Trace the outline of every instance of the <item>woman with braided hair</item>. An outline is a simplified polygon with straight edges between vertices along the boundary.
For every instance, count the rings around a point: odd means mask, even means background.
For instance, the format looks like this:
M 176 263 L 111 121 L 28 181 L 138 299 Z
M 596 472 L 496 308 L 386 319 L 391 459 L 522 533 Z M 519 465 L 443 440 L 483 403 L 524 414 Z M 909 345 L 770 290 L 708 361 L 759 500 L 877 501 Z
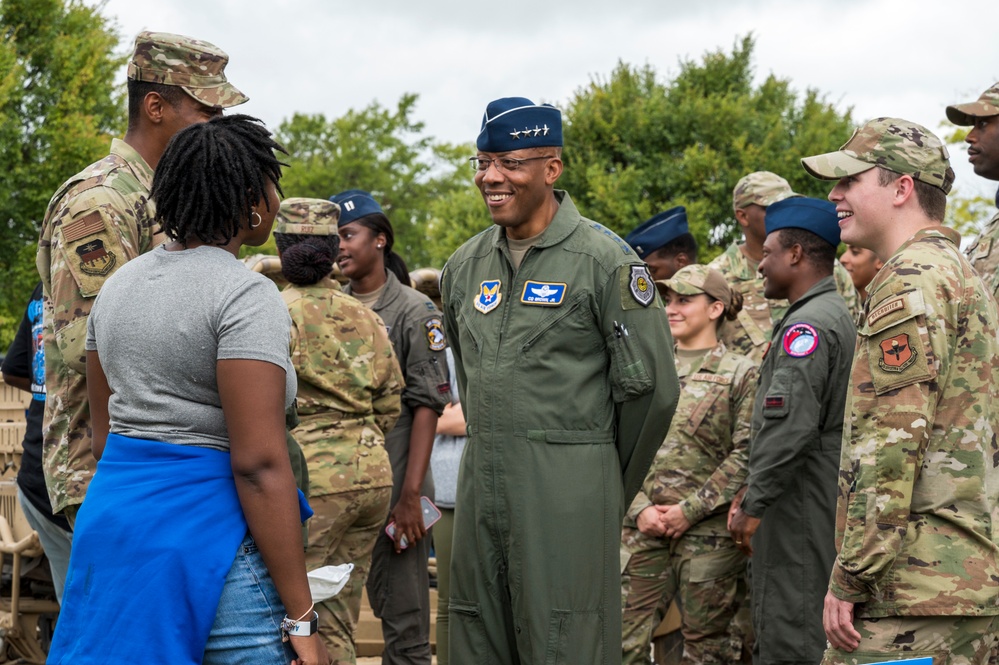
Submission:
M 338 205 L 320 199 L 292 198 L 281 203 L 274 235 L 281 258 L 282 273 L 292 283 L 281 293 L 291 317 L 291 358 L 298 377 L 298 412 L 301 422 L 293 433 L 305 453 L 310 479 L 310 502 L 316 513 L 309 523 L 309 539 L 306 560 L 309 571 L 328 565 L 354 564 L 347 584 L 337 595 L 318 604 L 319 632 L 335 664 L 355 663 L 354 634 L 360 612 L 362 590 L 370 567 L 372 550 L 388 514 L 392 488 L 392 469 L 384 446 L 386 433 L 393 427 L 400 413 L 400 395 L 405 384 L 382 318 L 344 293 L 331 275 L 340 244 L 337 233 Z
M 78 519 L 64 603 L 49 663 L 287 663 L 328 665 L 330 659 L 318 635 L 299 531 L 301 520 L 311 512 L 296 490 L 285 440 L 285 409 L 294 400 L 297 382 L 288 354 L 289 316 L 270 280 L 249 270 L 237 259 L 241 246 L 265 243 L 279 206 L 280 148 L 259 120 L 235 114 L 188 127 L 173 138 L 157 167 L 151 191 L 160 225 L 170 241 L 121 267 L 104 285 L 89 317 L 87 342 L 88 390 L 93 419 L 93 450 L 99 466 Z

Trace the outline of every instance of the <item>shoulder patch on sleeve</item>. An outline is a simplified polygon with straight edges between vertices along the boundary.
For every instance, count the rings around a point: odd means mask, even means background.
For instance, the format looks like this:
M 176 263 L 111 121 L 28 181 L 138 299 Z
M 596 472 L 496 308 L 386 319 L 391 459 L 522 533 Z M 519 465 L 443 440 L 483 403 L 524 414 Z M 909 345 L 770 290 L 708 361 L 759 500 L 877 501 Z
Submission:
M 656 291 L 646 265 L 632 265 L 630 266 L 622 266 L 619 270 L 621 289 L 621 298 L 622 308 L 626 310 L 641 307 L 647 307 L 652 304 L 656 296 Z
M 425 322 L 426 334 L 429 348 L 433 351 L 442 351 L 447 347 L 442 321 L 438 318 L 431 318 Z
M 63 269 L 67 270 L 76 282 L 82 297 L 87 298 L 96 295 L 107 278 L 128 259 L 121 241 L 113 226 L 100 207 L 82 217 L 62 226 L 61 233 L 62 240 L 61 244 L 65 262 Z
M 793 324 L 786 329 L 783 335 L 782 342 L 783 349 L 787 355 L 796 358 L 802 358 L 811 355 L 819 347 L 820 337 L 818 331 L 810 324 L 800 322 Z
M 892 313 L 905 308 L 906 304 L 904 297 L 899 296 L 891 299 L 884 304 L 880 305 L 869 314 L 867 318 L 868 326 L 872 325 L 880 319 Z
M 890 298 L 871 311 L 859 332 L 862 343 L 866 344 L 869 368 L 876 393 L 880 395 L 910 385 L 935 378 L 936 373 L 928 358 L 926 348 L 929 340 L 925 338 L 925 308 L 921 293 L 917 291 Z
M 63 241 L 67 244 L 101 232 L 105 227 L 104 217 L 96 210 L 80 218 L 63 225 L 62 231 Z

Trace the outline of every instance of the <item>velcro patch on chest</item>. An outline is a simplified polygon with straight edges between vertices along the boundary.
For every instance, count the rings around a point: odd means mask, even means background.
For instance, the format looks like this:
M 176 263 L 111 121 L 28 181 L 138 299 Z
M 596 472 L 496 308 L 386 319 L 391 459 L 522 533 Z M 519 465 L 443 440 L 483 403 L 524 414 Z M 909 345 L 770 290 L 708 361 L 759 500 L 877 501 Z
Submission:
M 499 305 L 502 299 L 502 293 L 500 292 L 501 284 L 501 280 L 487 280 L 480 283 L 480 289 L 473 302 L 473 308 L 484 314 L 491 312 Z
M 567 283 L 554 283 L 535 281 L 527 281 L 525 283 L 520 302 L 528 305 L 554 307 L 560 306 L 564 301 L 567 290 Z
M 731 377 L 722 375 L 700 372 L 689 375 L 688 380 L 691 381 L 700 381 L 714 383 L 722 385 L 727 385 L 731 383 Z

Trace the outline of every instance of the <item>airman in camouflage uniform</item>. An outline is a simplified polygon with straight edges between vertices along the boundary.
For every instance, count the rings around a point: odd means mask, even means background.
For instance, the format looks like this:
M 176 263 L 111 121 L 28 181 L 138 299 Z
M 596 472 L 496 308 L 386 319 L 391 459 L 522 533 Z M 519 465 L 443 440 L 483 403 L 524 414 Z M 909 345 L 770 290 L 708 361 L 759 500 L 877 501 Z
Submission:
M 831 645 L 823 663 L 863 663 L 877 660 L 934 656 L 934 662 L 984 663 L 999 634 L 999 464 L 995 442 L 999 426 L 999 312 L 984 283 L 959 250 L 959 234 L 941 225 L 954 176 L 945 146 L 927 128 L 898 118 L 879 118 L 866 123 L 838 152 L 802 159 L 803 167 L 814 176 L 839 181 L 829 196 L 839 211 L 844 241 L 865 246 L 887 260 L 869 288 L 870 297 L 861 322 L 846 413 L 836 523 L 838 552 L 825 601 L 824 626 Z
M 110 155 L 91 165 L 65 182 L 54 195 L 43 219 L 36 262 L 44 287 L 47 403 L 43 446 L 46 481 L 54 513 L 65 511 L 72 524 L 96 466 L 91 451 L 90 418 L 86 392 L 85 343 L 87 319 L 93 300 L 108 277 L 120 266 L 165 240 L 155 225 L 153 203 L 148 199 L 154 169 L 172 134 L 195 122 L 205 121 L 225 108 L 247 101 L 246 97 L 227 81 L 223 72 L 229 56 L 209 43 L 173 34 L 143 32 L 138 35 L 127 73 L 129 81 L 129 125 L 124 140 L 113 139 Z
M 949 106 L 946 110 L 947 117 L 956 125 L 971 127 L 965 140 L 969 145 L 968 151 L 975 173 L 990 180 L 999 180 L 999 81 L 982 94 L 976 102 Z M 997 211 L 965 253 L 974 268 L 983 279 L 987 287 L 995 297 L 999 297 L 999 211 Z M 999 190 L 995 201 L 999 207 Z
M 404 386 L 401 370 L 381 317 L 341 291 L 338 283 L 327 276 L 313 285 L 290 285 L 282 293 L 292 319 L 291 352 L 299 383 L 297 401 L 300 423 L 293 433 L 305 453 L 310 475 L 310 502 L 315 513 L 310 522 L 307 564 L 310 571 L 326 565 L 355 564 L 346 587 L 337 595 L 316 605 L 320 618 L 320 633 L 335 664 L 355 662 L 354 632 L 359 616 L 361 595 L 370 565 L 372 550 L 390 506 L 392 471 L 385 445 L 385 434 L 393 427 L 401 411 L 400 396 Z M 282 202 L 274 232 L 278 235 L 337 235 L 338 205 L 319 199 L 292 198 Z
M 789 306 L 787 300 L 768 300 L 763 295 L 763 277 L 758 273 L 759 258 L 751 258 L 750 238 L 757 234 L 759 244 L 765 236 L 764 227 L 765 209 L 772 204 L 796 195 L 785 179 L 771 172 L 762 171 L 749 174 L 738 182 L 733 192 L 733 205 L 738 217 L 742 216 L 746 240 L 743 244 L 733 243 L 726 251 L 711 262 L 710 266 L 725 275 L 734 289 L 741 293 L 743 298 L 743 309 L 736 321 L 724 323 L 721 332 L 721 339 L 730 350 L 746 355 L 759 364 L 769 343 L 774 325 L 782 319 Z M 861 306 L 858 294 L 847 271 L 837 260 L 834 266 L 834 275 L 837 289 L 846 302 L 849 310 L 856 316 Z
M 728 633 L 739 599 L 740 579 L 744 577 L 746 557 L 738 550 L 726 531 L 726 513 L 732 498 L 745 481 L 751 420 L 757 374 L 756 365 L 744 356 L 729 351 L 719 342 L 714 348 L 695 352 L 678 349 L 675 356 L 681 389 L 679 402 L 669 431 L 636 498 L 626 514 L 622 535 L 623 555 L 627 560 L 622 577 L 623 621 L 623 664 L 647 663 L 651 636 L 672 599 L 678 598 L 683 617 L 684 650 L 682 663 L 732 663 L 740 653 Z M 680 538 L 641 533 L 636 522 L 640 514 L 651 506 L 678 505 L 691 526 Z M 704 266 L 694 265 L 680 269 L 671 280 L 656 282 L 684 295 L 706 294 L 704 281 L 712 274 L 716 287 L 732 295 L 722 275 Z

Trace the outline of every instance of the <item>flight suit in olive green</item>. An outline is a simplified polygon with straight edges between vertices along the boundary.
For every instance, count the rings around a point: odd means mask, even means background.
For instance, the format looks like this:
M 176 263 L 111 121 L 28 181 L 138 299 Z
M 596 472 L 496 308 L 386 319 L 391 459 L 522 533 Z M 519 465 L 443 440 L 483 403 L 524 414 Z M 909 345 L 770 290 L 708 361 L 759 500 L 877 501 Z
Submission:
M 567 193 L 555 190 L 560 206 L 552 221 L 514 270 L 504 230 L 496 225 L 471 239 L 450 258 L 442 274 L 443 310 L 470 435 L 459 472 L 451 575 L 450 654 L 453 663 L 615 664 L 621 661 L 620 532 L 624 509 L 637 492 L 667 432 L 678 398 L 678 383 L 663 308 L 647 270 L 631 248 L 605 227 L 581 217 Z

